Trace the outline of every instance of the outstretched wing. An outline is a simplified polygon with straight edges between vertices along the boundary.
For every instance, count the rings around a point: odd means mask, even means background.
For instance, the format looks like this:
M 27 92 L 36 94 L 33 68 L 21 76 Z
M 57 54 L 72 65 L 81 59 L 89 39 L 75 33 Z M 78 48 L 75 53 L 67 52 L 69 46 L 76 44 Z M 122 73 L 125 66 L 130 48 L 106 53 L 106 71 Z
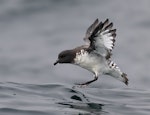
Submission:
M 84 40 L 87 41 L 88 41 L 89 45 L 89 49 L 102 56 L 108 58 L 106 59 L 110 58 L 112 49 L 113 49 L 116 35 L 116 29 L 112 29 L 113 25 L 113 22 L 109 23 L 109 20 L 107 19 L 103 22 L 99 22 L 97 18 L 92 25 L 87 29 L 86 34 Z

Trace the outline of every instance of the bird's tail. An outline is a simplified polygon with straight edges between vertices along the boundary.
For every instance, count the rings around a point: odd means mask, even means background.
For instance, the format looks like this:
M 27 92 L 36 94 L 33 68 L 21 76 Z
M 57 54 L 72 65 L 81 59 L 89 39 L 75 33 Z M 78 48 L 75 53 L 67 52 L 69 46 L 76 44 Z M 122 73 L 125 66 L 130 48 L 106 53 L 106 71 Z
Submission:
M 113 62 L 111 61 L 109 64 L 110 69 L 108 73 L 108 74 L 117 79 L 123 82 L 127 85 L 128 85 L 128 81 L 127 74 L 122 72 L 121 71 L 117 65 Z

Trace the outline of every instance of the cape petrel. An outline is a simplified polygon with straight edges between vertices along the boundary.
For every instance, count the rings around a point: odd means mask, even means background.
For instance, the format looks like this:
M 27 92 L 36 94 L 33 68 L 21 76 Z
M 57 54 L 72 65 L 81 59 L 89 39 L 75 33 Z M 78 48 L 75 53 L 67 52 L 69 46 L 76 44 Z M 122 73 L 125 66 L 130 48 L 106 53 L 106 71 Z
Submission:
M 87 29 L 84 39 L 85 40 L 87 44 L 70 50 L 66 50 L 61 52 L 58 56 L 58 60 L 53 64 L 55 65 L 58 63 L 67 63 L 74 64 L 86 69 L 94 74 L 94 79 L 90 81 L 83 83 L 77 85 L 88 85 L 93 82 L 97 80 L 99 76 L 103 74 L 105 75 L 109 75 L 123 82 L 127 85 L 128 85 L 128 81 L 127 74 L 121 71 L 117 65 L 112 61 L 111 60 L 112 50 L 114 46 L 116 34 L 116 29 L 113 29 L 113 23 L 108 21 L 110 20 L 108 19 L 107 19 L 103 22 L 99 22 L 99 21 L 97 18 L 92 25 Z

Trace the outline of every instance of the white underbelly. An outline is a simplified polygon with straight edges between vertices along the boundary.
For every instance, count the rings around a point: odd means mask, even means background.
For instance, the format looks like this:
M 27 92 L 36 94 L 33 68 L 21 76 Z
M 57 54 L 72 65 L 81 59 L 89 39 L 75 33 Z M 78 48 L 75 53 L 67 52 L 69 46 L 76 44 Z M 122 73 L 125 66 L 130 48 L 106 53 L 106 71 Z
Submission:
M 103 73 L 107 67 L 106 60 L 102 57 L 86 53 L 85 53 L 81 55 L 78 55 L 75 60 L 76 63 L 75 64 L 80 66 L 81 67 L 86 69 L 94 73 L 99 74 L 103 74 Z

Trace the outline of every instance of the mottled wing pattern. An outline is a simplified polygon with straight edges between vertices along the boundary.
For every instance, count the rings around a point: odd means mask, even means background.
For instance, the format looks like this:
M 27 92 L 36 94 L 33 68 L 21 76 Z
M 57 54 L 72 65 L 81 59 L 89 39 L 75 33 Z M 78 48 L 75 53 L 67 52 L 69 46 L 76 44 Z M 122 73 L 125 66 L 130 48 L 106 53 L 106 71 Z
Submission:
M 92 25 L 87 29 L 86 35 L 84 39 L 86 42 L 88 39 L 89 43 L 89 48 L 90 50 L 94 50 L 94 52 L 102 56 L 108 58 L 106 59 L 110 58 L 112 49 L 113 49 L 116 35 L 116 29 L 112 29 L 113 25 L 112 21 L 111 24 L 107 18 L 104 22 L 99 22 L 97 18 Z

